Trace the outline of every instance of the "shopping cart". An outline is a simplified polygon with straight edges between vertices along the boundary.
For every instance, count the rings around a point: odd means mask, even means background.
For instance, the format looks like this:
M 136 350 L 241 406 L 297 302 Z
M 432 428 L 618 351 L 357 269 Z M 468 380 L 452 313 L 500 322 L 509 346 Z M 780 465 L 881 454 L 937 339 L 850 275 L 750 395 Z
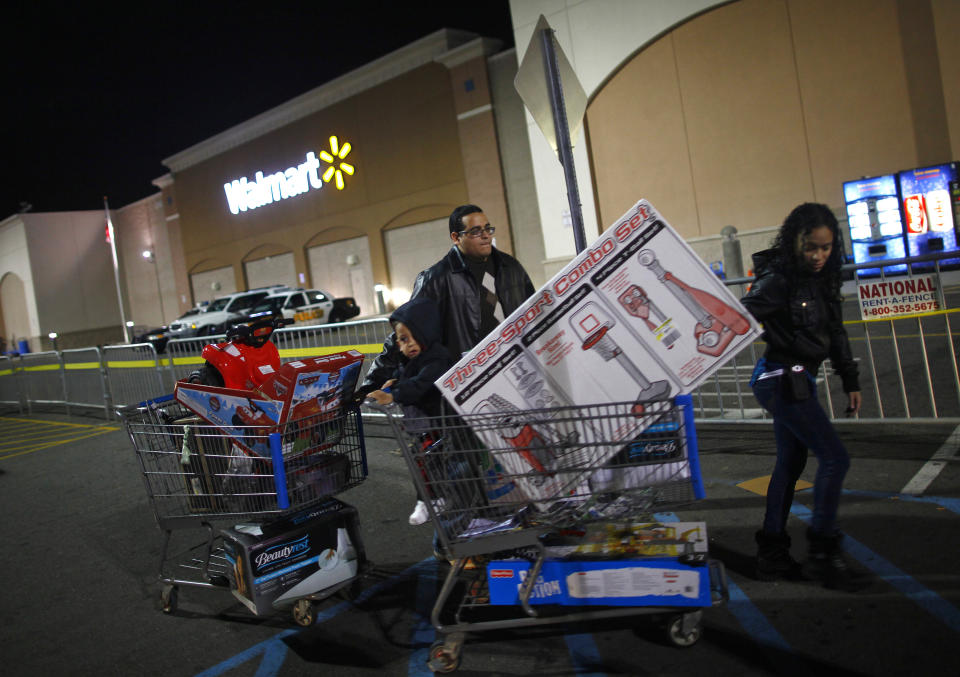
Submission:
M 669 401 L 520 410 L 495 395 L 470 413 L 418 420 L 403 417 L 392 407 L 382 408 L 403 451 L 419 494 L 425 498 L 436 532 L 437 556 L 452 563 L 432 611 L 431 622 L 442 637 L 431 646 L 427 665 L 436 673 L 456 670 L 467 633 L 654 613 L 664 618 L 668 640 L 677 646 L 690 646 L 699 641 L 703 609 L 728 599 L 724 566 L 707 555 L 705 524 L 670 525 L 657 520 L 665 511 L 703 497 L 691 400 L 688 395 Z
M 248 532 L 261 532 L 277 525 L 300 522 L 317 514 L 350 508 L 332 497 L 363 482 L 368 472 L 359 408 L 344 408 L 341 413 L 325 413 L 294 420 L 271 428 L 260 426 L 237 426 L 242 435 L 232 437 L 207 424 L 170 396 L 118 409 L 139 460 L 147 493 L 163 536 L 160 558 L 161 603 L 164 613 L 176 611 L 179 586 L 216 589 L 242 588 L 233 559 L 224 549 L 224 530 L 233 528 Z M 360 574 L 329 588 L 308 591 L 291 602 L 294 619 L 301 625 L 311 625 L 316 616 L 315 603 L 354 582 Z M 365 567 L 358 532 L 349 535 L 357 545 L 360 569 Z M 242 447 L 270 448 L 270 457 L 251 454 Z

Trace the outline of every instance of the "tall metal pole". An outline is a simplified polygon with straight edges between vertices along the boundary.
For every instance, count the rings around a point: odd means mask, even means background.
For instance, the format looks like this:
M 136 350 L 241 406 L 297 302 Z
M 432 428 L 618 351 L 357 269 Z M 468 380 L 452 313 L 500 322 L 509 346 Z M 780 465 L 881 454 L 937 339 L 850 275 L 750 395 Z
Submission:
M 129 328 L 127 327 L 120 282 L 117 251 L 116 248 L 115 233 L 110 214 L 107 197 L 104 195 L 104 201 L 107 229 L 111 250 L 114 274 L 118 301 L 123 333 L 124 342 L 128 344 L 131 342 L 129 335 Z
M 561 81 L 552 39 L 553 30 L 549 28 L 541 30 L 541 42 L 543 53 L 546 79 L 554 122 L 558 153 L 564 172 L 576 250 L 578 254 L 586 248 L 586 243 L 581 206 L 573 158 L 572 147 L 569 131 Z

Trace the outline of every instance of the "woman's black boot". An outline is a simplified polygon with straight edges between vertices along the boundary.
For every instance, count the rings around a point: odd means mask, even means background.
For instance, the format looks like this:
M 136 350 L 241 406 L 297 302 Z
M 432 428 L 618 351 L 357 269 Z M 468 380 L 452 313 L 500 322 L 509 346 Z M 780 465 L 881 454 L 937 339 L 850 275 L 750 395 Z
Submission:
M 771 533 L 763 531 L 757 531 L 755 537 L 758 547 L 756 563 L 756 576 L 757 580 L 770 581 L 781 579 L 800 579 L 800 564 L 790 556 L 791 539 L 787 533 Z
M 834 532 L 830 534 L 823 534 L 807 529 L 807 535 L 809 546 L 809 558 L 803 567 L 803 575 L 810 579 L 820 581 L 826 588 L 854 592 L 862 589 L 870 583 L 869 578 L 857 572 L 853 571 L 844 557 L 840 544 L 842 537 L 841 532 Z

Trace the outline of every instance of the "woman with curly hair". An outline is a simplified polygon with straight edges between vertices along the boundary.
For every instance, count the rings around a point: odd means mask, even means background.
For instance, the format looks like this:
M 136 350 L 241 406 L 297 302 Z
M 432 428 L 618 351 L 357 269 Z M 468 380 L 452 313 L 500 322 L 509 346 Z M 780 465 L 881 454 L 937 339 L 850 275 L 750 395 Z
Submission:
M 764 326 L 765 353 L 757 364 L 750 382 L 757 400 L 773 417 L 777 455 L 766 498 L 766 510 L 762 529 L 755 534 L 758 546 L 757 575 L 762 580 L 801 577 L 801 566 L 790 556 L 790 540 L 786 527 L 796 484 L 806 465 L 809 450 L 818 458 L 812 520 L 808 529 L 809 559 L 802 569 L 802 575 L 822 582 L 826 587 L 855 590 L 860 583 L 844 559 L 840 545 L 842 536 L 835 525 L 843 481 L 850 464 L 847 452 L 817 397 L 815 376 L 825 358 L 830 357 L 835 372 L 840 376 L 848 399 L 847 414 L 855 417 L 861 405 L 858 371 L 842 321 L 841 277 L 842 245 L 837 219 L 826 205 L 805 202 L 794 209 L 782 225 L 770 249 L 752 255 L 757 279 L 741 302 Z

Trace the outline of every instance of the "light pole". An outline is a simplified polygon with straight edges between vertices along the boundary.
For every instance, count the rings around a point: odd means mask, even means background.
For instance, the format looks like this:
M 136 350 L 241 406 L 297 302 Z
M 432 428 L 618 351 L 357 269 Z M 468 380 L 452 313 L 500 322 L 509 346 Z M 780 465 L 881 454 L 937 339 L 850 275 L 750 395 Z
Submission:
M 153 249 L 147 249 L 142 252 L 143 258 L 153 264 L 158 295 L 158 302 L 161 316 L 159 325 L 163 325 L 165 317 L 162 298 L 163 300 L 158 268 L 155 255 Z
M 58 350 L 57 345 L 58 332 L 49 332 L 48 337 L 52 342 L 53 349 L 55 352 Z

